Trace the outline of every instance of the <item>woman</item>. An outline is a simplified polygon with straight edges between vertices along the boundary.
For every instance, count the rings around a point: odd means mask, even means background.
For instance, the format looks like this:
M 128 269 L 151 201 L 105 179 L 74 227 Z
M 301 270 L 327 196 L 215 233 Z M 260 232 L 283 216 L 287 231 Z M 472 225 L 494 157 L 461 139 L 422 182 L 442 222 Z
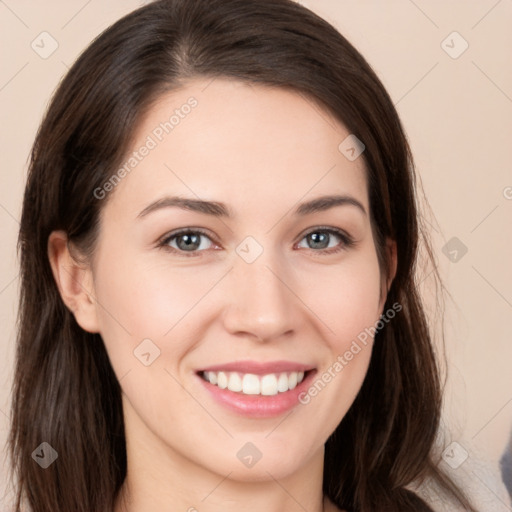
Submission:
M 93 511 L 135 512 L 145 510 L 414 511 L 431 509 L 412 489 L 427 481 L 454 503 L 474 511 L 461 492 L 438 467 L 433 445 L 439 424 L 441 391 L 436 359 L 414 277 L 419 234 L 411 154 L 401 125 L 388 93 L 360 54 L 330 25 L 300 5 L 287 0 L 161 0 L 133 12 L 104 32 L 75 63 L 57 90 L 35 141 L 24 201 L 20 235 L 22 282 L 11 447 L 19 494 L 16 512 L 23 500 L 34 511 Z

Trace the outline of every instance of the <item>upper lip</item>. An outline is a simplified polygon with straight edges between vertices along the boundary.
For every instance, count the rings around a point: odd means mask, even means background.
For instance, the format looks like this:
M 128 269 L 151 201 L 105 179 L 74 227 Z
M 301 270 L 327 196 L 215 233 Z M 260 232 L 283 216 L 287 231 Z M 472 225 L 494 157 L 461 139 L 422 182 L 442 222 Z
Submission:
M 208 371 L 217 372 L 221 371 L 247 373 L 259 375 L 287 372 L 305 372 L 314 369 L 314 366 L 290 361 L 283 361 L 261 362 L 246 360 L 248 361 L 239 361 L 224 363 L 200 369 L 198 372 L 204 372 Z

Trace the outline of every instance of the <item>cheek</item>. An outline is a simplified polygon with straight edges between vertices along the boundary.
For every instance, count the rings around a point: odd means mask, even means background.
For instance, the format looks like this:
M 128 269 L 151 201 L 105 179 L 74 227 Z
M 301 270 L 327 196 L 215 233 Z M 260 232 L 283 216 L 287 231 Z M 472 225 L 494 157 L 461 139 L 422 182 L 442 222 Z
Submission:
M 163 263 L 149 263 L 138 255 L 131 255 L 127 250 L 120 254 L 113 243 L 109 250 L 107 246 L 98 259 L 95 275 L 95 292 L 98 305 L 97 311 L 100 318 L 101 334 L 111 358 L 114 369 L 118 369 L 120 373 L 126 372 L 134 363 L 134 352 L 143 340 L 150 339 L 162 353 L 172 344 L 173 361 L 178 361 L 188 348 L 191 340 L 187 333 L 195 332 L 197 336 L 197 312 L 201 307 L 200 301 L 217 282 L 221 274 L 210 269 L 200 272 L 174 265 L 168 265 L 162 257 Z
M 374 326 L 380 315 L 380 272 L 377 258 L 374 252 L 368 251 L 355 254 L 335 271 L 332 267 L 325 271 L 326 275 L 321 280 L 318 275 L 311 278 L 304 288 L 311 290 L 308 294 L 308 300 L 322 321 L 325 326 L 325 338 L 329 343 L 332 350 L 341 353 L 345 351 L 353 339 L 370 327 Z M 317 286 L 319 282 L 323 283 L 322 287 Z
M 369 253 L 362 253 L 340 268 L 338 273 L 330 272 L 330 277 L 322 291 L 316 289 L 315 294 L 310 294 L 309 299 L 316 307 L 323 326 L 323 339 L 326 349 L 322 364 L 310 386 L 301 398 L 301 403 L 310 415 L 316 419 L 311 428 L 318 438 L 326 439 L 332 433 L 343 418 L 357 396 L 366 375 L 372 353 L 374 328 L 380 316 L 380 272 L 376 255 Z
M 377 258 L 373 251 L 359 253 L 340 267 L 338 272 L 329 271 L 329 279 L 321 280 L 327 284 L 321 289 L 310 287 L 316 293 L 309 293 L 308 302 L 314 305 L 323 326 L 322 335 L 326 349 L 323 364 L 315 380 L 317 384 L 311 394 L 312 399 L 321 391 L 325 400 L 331 401 L 332 407 L 322 408 L 317 411 L 320 416 L 326 412 L 324 422 L 333 428 L 348 409 L 358 392 L 366 374 L 372 353 L 374 329 L 380 317 L 380 271 Z M 324 388 L 330 388 L 327 393 L 322 392 Z M 331 412 L 335 410 L 338 412 L 334 417 Z

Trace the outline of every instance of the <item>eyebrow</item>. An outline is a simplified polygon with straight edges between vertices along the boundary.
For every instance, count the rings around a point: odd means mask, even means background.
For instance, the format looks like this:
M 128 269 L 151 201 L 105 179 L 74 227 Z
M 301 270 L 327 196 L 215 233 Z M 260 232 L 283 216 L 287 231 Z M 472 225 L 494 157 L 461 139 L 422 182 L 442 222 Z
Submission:
M 166 208 L 176 207 L 187 210 L 217 217 L 228 218 L 232 218 L 233 214 L 228 206 L 220 202 L 174 196 L 168 196 L 155 201 L 150 204 L 146 207 L 138 214 L 138 218 L 142 218 L 153 212 Z M 327 195 L 302 203 L 294 210 L 293 215 L 298 216 L 303 216 L 318 212 L 322 212 L 337 206 L 343 206 L 348 205 L 353 206 L 360 210 L 364 215 L 367 215 L 366 210 L 361 202 L 351 196 L 343 195 Z

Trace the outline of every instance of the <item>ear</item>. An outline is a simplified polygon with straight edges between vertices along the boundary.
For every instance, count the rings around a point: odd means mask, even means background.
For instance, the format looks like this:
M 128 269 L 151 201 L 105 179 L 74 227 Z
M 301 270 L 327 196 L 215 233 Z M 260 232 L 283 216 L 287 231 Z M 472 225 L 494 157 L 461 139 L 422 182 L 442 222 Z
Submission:
M 397 267 L 397 248 L 396 241 L 392 239 L 388 238 L 386 241 L 385 249 L 388 262 L 388 274 L 385 276 L 383 276 L 382 283 L 382 289 L 380 305 L 380 309 L 382 310 L 384 306 L 388 293 L 391 287 L 393 281 L 396 275 Z
M 89 266 L 78 262 L 72 255 L 69 249 L 68 239 L 65 231 L 53 231 L 48 238 L 48 255 L 54 278 L 65 306 L 73 313 L 77 322 L 85 331 L 93 333 L 99 332 L 96 304 L 93 294 L 93 280 L 92 271 Z

